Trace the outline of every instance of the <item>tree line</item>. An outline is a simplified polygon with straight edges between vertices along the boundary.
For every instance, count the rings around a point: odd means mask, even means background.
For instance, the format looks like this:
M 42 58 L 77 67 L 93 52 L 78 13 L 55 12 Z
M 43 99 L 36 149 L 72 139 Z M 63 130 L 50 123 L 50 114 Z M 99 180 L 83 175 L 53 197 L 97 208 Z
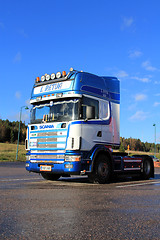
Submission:
M 19 122 L 20 121 L 15 121 L 11 122 L 7 119 L 8 120 L 4 120 L 0 119 L 0 142 L 3 142 L 16 143 L 18 139 Z M 24 123 L 21 122 L 20 125 L 20 143 L 24 143 L 25 142 L 26 134 L 26 128 L 27 128 Z
M 129 150 L 137 151 L 148 152 L 154 152 L 155 150 L 155 143 L 142 142 L 140 139 L 128 138 L 121 137 L 120 140 L 120 151 L 124 152 L 124 151 L 128 149 L 128 145 L 129 146 Z M 159 153 L 160 151 L 160 144 L 156 144 L 156 152 Z

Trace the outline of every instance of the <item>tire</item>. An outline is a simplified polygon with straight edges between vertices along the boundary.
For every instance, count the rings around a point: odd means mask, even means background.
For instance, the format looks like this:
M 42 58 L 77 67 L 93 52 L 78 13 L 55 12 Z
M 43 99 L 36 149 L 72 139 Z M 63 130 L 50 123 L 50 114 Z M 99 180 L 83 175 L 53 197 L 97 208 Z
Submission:
M 57 180 L 62 176 L 58 174 L 55 174 L 43 172 L 42 174 L 41 172 L 42 177 L 47 180 L 52 180 L 53 181 Z
M 111 177 L 111 165 L 109 160 L 105 154 L 100 154 L 97 158 L 95 165 L 95 167 L 94 171 L 91 175 L 87 176 L 89 177 L 89 181 L 93 183 L 96 182 L 100 183 L 98 184 L 103 184 L 108 183 Z
M 152 176 L 152 164 L 149 158 L 144 158 L 143 162 L 143 166 L 142 179 L 147 180 Z

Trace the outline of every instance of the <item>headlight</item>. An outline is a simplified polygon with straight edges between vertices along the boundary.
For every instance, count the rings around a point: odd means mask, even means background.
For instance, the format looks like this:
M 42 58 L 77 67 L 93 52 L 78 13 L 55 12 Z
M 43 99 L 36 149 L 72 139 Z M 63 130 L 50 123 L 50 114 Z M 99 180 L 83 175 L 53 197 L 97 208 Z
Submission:
M 45 81 L 46 77 L 43 75 L 42 77 L 41 75 L 41 80 L 42 82 Z
M 51 79 L 54 80 L 56 77 L 55 73 L 52 73 L 51 75 Z
M 47 81 L 50 80 L 50 75 L 48 74 L 47 73 L 46 78 Z
M 61 72 L 57 72 L 56 74 L 56 78 L 61 78 Z
M 81 161 L 81 156 L 72 155 L 69 155 L 65 156 L 65 161 L 68 162 L 77 162 Z

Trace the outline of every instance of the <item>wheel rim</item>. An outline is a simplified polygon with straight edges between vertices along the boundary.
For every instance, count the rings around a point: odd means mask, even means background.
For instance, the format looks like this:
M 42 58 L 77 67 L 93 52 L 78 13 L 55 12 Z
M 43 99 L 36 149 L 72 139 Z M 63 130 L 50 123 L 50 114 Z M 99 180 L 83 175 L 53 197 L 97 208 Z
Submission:
M 102 178 L 106 178 L 107 177 L 109 172 L 107 163 L 101 162 L 98 166 L 98 175 L 102 177 Z

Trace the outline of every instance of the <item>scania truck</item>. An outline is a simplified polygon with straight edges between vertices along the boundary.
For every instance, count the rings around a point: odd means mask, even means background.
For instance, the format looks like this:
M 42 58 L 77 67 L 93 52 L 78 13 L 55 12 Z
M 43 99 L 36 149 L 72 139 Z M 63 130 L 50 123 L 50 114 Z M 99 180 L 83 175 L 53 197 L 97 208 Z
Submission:
M 132 157 L 112 150 L 120 145 L 120 85 L 119 80 L 115 77 L 99 76 L 86 72 L 74 70 L 72 67 L 68 73 L 64 71 L 45 75 L 36 78 L 32 91 L 30 102 L 32 106 L 30 118 L 30 122 L 27 128 L 26 147 L 27 152 L 26 157 L 26 170 L 31 172 L 40 173 L 46 180 L 56 180 L 63 176 L 68 177 L 72 175 L 88 175 L 90 182 L 107 183 L 117 174 L 125 174 L 130 176 L 137 175 L 144 179 L 148 179 L 154 176 L 154 167 L 152 159 L 148 156 L 144 155 Z

